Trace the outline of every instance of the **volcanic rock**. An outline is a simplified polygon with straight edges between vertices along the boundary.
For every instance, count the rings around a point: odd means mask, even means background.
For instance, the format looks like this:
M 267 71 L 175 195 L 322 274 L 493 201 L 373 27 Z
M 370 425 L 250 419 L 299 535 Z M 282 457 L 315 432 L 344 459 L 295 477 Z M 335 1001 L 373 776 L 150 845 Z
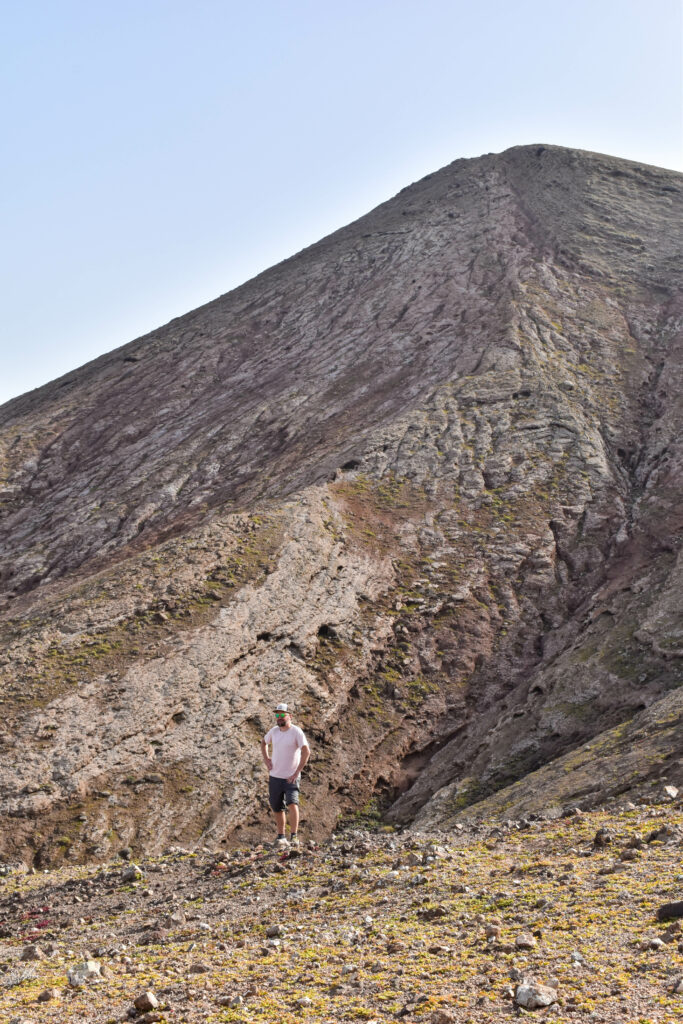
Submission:
M 86 961 L 72 968 L 68 972 L 68 980 L 70 985 L 75 988 L 79 988 L 89 983 L 101 981 L 102 976 L 99 962 L 92 960 L 86 960 Z
M 681 174 L 596 154 L 538 145 L 456 162 L 404 190 L 371 213 L 226 295 L 0 408 L 0 683 L 4 699 L 0 739 L 0 857 L 43 863 L 107 858 L 123 847 L 153 855 L 174 844 L 259 835 L 267 813 L 259 745 L 279 700 L 290 701 L 314 751 L 303 781 L 310 825 L 323 834 L 343 816 L 378 799 L 391 821 L 430 831 L 484 812 L 509 818 L 633 797 L 682 785 L 683 675 L 681 519 L 683 342 Z
M 658 908 L 656 917 L 660 921 L 664 921 L 674 919 L 683 918 L 683 900 L 675 902 L 672 902 L 664 904 Z
M 548 1006 L 557 1001 L 557 991 L 551 987 L 536 983 L 531 983 L 525 982 L 517 987 L 514 998 L 517 1004 L 527 1010 L 532 1010 Z
M 134 1006 L 137 1011 L 141 1013 L 145 1013 L 157 1009 L 159 1005 L 158 1000 L 152 991 L 146 991 L 138 995 L 134 1000 Z

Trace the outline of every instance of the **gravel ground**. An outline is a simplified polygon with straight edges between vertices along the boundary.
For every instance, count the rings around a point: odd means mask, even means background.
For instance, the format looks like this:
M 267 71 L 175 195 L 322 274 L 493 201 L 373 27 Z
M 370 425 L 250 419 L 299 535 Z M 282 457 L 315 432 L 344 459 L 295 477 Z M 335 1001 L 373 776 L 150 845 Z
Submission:
M 300 850 L 277 851 L 265 844 L 249 848 L 188 851 L 172 847 L 163 857 L 136 863 L 127 857 L 100 867 L 73 866 L 34 875 L 5 865 L 0 904 L 0 1019 L 23 1024 L 120 1021 L 158 1022 L 364 1021 L 489 1022 L 527 1014 L 556 1021 L 674 1022 L 683 1009 L 683 933 L 678 919 L 656 920 L 660 906 L 683 899 L 683 807 L 674 803 L 488 825 L 470 825 L 435 835 L 349 829 L 321 846 L 306 842 Z M 70 985 L 68 973 L 91 959 L 95 980 Z M 530 991 L 551 1004 L 531 1010 L 521 1008 Z M 134 999 L 152 992 L 145 1009 L 135 1010 Z

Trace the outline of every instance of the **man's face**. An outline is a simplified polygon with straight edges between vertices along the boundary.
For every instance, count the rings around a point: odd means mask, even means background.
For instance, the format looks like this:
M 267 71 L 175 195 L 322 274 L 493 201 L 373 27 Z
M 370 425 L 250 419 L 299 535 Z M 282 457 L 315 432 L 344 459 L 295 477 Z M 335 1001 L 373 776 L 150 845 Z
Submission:
M 275 712 L 276 720 L 277 725 L 282 728 L 286 728 L 290 724 L 291 717 L 288 713 L 280 712 Z

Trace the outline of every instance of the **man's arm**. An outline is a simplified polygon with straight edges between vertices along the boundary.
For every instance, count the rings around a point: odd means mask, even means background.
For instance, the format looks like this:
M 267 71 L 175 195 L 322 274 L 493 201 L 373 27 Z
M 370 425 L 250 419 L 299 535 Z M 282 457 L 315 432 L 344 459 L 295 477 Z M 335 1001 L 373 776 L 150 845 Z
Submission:
M 261 741 L 261 751 L 263 760 L 265 764 L 269 771 L 272 769 L 272 759 L 268 755 L 268 747 L 264 737 Z

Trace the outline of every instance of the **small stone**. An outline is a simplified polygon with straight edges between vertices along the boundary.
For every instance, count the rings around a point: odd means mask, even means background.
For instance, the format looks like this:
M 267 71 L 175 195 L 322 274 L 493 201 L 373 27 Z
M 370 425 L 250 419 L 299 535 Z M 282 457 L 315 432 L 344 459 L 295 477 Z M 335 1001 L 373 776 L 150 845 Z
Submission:
M 664 785 L 664 793 L 673 800 L 678 796 L 679 792 L 678 788 L 672 785 Z
M 100 965 L 97 961 L 91 960 L 86 961 L 69 970 L 67 975 L 70 986 L 77 988 L 89 983 L 101 980 L 101 974 Z
M 134 1005 L 136 1010 L 141 1013 L 145 1013 L 157 1009 L 160 1004 L 152 991 L 146 991 L 138 995 L 134 1000 Z
M 596 847 L 603 847 L 611 843 L 612 839 L 611 834 L 607 828 L 603 827 L 598 829 L 593 840 L 593 845 Z
M 308 997 L 304 996 L 296 999 L 295 1005 L 300 1008 L 308 1008 L 312 1006 L 312 1000 Z
M 123 870 L 121 877 L 122 882 L 127 883 L 139 880 L 144 876 L 142 870 L 137 864 L 131 864 Z
M 532 1010 L 549 1006 L 557 1001 L 557 990 L 544 985 L 535 983 L 519 984 L 515 992 L 515 1002 L 525 1009 Z
M 655 938 L 650 940 L 648 946 L 649 949 L 655 951 L 659 951 L 663 949 L 665 945 L 664 941 L 660 938 Z
M 36 944 L 25 946 L 20 956 L 20 961 L 35 961 L 44 959 L 45 955 L 41 948 Z
M 534 949 L 537 945 L 537 941 L 535 937 L 529 933 L 522 933 L 515 938 L 515 946 L 519 949 L 527 950 Z
M 677 830 L 674 828 L 666 824 L 650 832 L 646 838 L 647 843 L 659 842 L 664 843 L 677 837 Z
M 658 920 L 661 921 L 678 918 L 683 918 L 683 901 L 668 903 L 661 906 L 659 908 L 656 915 Z
M 58 999 L 61 995 L 61 989 L 55 987 L 42 990 L 36 1000 L 41 1003 L 48 1002 L 54 999 Z
M 619 856 L 621 861 L 635 861 L 641 858 L 641 855 L 637 849 L 631 848 L 632 849 L 627 849 L 621 852 Z
M 435 1009 L 430 1016 L 430 1024 L 455 1024 L 456 1018 L 452 1012 L 444 1009 Z
M 439 905 L 438 906 L 425 908 L 425 909 L 418 912 L 418 917 L 424 920 L 429 921 L 447 916 L 447 911 L 443 906 Z
M 202 962 L 195 962 L 189 966 L 188 973 L 191 974 L 195 974 L 208 973 L 211 969 L 209 965 Z
M 274 938 L 283 936 L 285 933 L 283 926 L 279 924 L 274 924 L 266 928 L 266 936 L 269 938 Z

